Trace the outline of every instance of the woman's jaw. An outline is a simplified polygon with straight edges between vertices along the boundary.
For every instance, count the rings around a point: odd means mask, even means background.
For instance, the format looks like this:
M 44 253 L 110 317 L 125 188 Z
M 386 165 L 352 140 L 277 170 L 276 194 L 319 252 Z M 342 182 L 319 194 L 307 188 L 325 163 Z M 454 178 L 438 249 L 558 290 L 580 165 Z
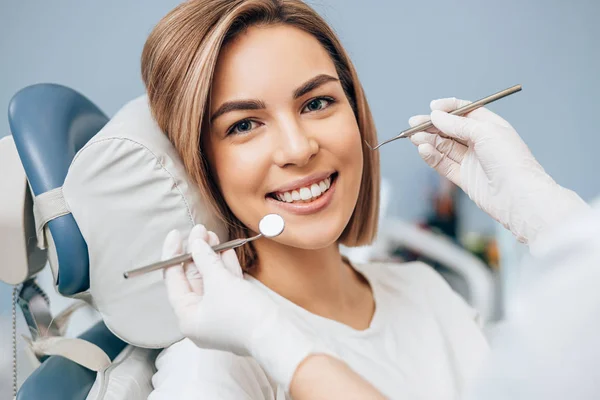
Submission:
M 266 213 L 276 213 L 282 216 L 286 224 L 284 231 L 280 236 L 271 240 L 274 247 L 278 244 L 286 247 L 288 252 L 292 248 L 310 251 L 336 246 L 352 214 L 356 200 L 356 194 L 354 188 L 348 186 L 343 174 L 334 169 L 332 173 L 326 172 L 308 175 L 298 180 L 294 180 L 279 187 L 284 190 L 269 191 L 264 197 Z M 285 201 L 291 191 L 296 199 L 300 195 L 300 200 Z M 308 198 L 308 193 L 309 189 L 312 195 Z M 300 192 L 304 192 L 304 200 Z M 287 196 L 280 193 L 288 193 Z

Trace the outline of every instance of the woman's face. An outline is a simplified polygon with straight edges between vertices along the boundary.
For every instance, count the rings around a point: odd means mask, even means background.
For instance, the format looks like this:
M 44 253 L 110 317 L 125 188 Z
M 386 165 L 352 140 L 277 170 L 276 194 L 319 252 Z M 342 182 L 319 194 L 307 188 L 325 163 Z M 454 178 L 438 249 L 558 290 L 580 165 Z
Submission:
M 225 46 L 219 57 L 211 94 L 210 131 L 205 143 L 210 165 L 225 200 L 234 215 L 252 231 L 257 232 L 259 220 L 268 213 L 279 213 L 287 223 L 284 233 L 275 240 L 286 245 L 307 249 L 323 248 L 336 242 L 350 219 L 359 193 L 363 164 L 362 143 L 355 115 L 343 90 L 333 62 L 327 52 L 312 35 L 291 26 L 276 25 L 250 28 Z

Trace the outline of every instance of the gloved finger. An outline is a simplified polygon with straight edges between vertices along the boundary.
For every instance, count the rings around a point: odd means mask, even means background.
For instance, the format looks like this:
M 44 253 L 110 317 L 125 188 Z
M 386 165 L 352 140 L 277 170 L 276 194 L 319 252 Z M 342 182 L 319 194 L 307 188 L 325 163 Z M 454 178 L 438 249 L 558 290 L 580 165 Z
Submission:
M 202 275 L 199 270 L 195 263 L 192 261 L 185 264 L 184 269 L 189 282 L 194 292 L 198 293 L 199 295 L 203 295 L 204 291 L 204 284 Z M 208 241 L 208 233 L 206 229 L 203 225 L 199 224 L 193 227 L 188 237 L 188 244 L 195 240 L 201 240 Z
M 208 241 L 208 232 L 204 225 L 200 224 L 196 224 L 192 229 L 188 237 L 188 243 L 189 243 L 194 240 L 199 239 L 204 241 Z
M 431 119 L 430 115 L 416 115 L 418 116 L 414 116 L 409 119 L 409 124 L 414 127 L 424 122 L 427 122 L 431 120 Z M 442 132 L 437 128 L 436 128 L 434 124 L 434 127 L 425 130 L 422 132 L 426 132 L 443 136 L 445 136 L 443 132 Z M 464 145 L 466 145 L 466 141 L 459 141 Z M 410 138 L 419 133 L 416 133 L 409 137 Z
M 224 270 L 219 255 L 214 252 L 211 247 L 205 240 L 195 239 L 188 244 L 189 250 L 193 257 L 194 262 L 203 277 L 205 285 L 219 270 Z
M 425 132 L 418 132 L 416 133 L 410 137 L 410 141 L 415 145 L 418 147 L 419 145 L 427 143 L 433 145 L 435 141 L 434 136 L 437 134 Z
M 486 134 L 486 122 L 482 122 L 471 118 L 463 117 L 452 115 L 442 111 L 434 110 L 431 114 L 432 121 L 434 124 L 445 136 L 465 142 L 474 142 L 481 136 Z
M 212 247 L 216 246 L 216 245 L 220 244 L 220 240 L 216 234 L 212 231 L 208 231 L 207 234 L 207 243 Z
M 178 255 L 182 254 L 183 250 L 181 235 L 178 230 L 174 229 L 167 234 L 163 243 L 162 253 L 161 260 L 166 260 L 174 257 Z
M 234 250 L 233 249 L 226 251 L 219 254 L 222 262 L 225 269 L 234 276 L 238 278 L 243 278 L 243 273 L 236 254 Z M 211 246 L 216 246 L 221 242 L 215 232 L 209 231 L 208 234 L 210 238 L 208 242 Z
M 241 272 L 241 268 L 237 260 L 237 256 L 235 256 L 235 251 L 232 250 L 220 253 L 220 257 L 223 264 L 226 270 L 236 277 L 240 277 L 242 276 Z M 210 231 L 208 232 L 209 238 L 209 242 L 208 240 L 209 245 L 214 246 L 218 245 L 221 242 L 215 232 Z M 230 257 L 225 256 L 230 253 L 233 252 L 235 257 L 235 263 L 232 263 Z
M 418 132 L 410 138 L 411 142 L 417 146 L 428 143 L 440 152 L 447 155 L 448 158 L 460 164 L 462 161 L 468 149 L 468 147 L 461 143 L 449 138 L 445 138 L 439 135 L 425 132 Z
M 183 269 L 183 266 L 180 264 L 164 269 L 164 278 L 169 300 L 171 304 L 177 312 L 180 309 L 185 297 L 193 293 Z M 165 260 L 173 257 L 182 254 L 183 250 L 182 242 L 180 233 L 176 230 L 172 230 L 167 236 L 163 244 L 163 250 L 162 259 Z
M 448 113 L 472 103 L 470 101 L 458 99 L 453 97 L 451 98 L 446 98 L 434 100 L 429 104 L 432 111 L 437 110 L 443 111 Z M 465 117 L 472 118 L 479 121 L 485 121 L 494 123 L 503 126 L 512 128 L 508 122 L 498 115 L 483 107 L 481 107 L 465 115 Z
M 221 253 L 221 258 L 226 269 L 234 276 L 238 278 L 243 278 L 243 271 L 239 262 L 236 252 L 232 249 Z
M 435 149 L 430 143 L 426 143 L 418 146 L 419 154 L 424 161 L 441 175 L 448 178 L 452 182 L 461 188 L 460 181 L 460 165 Z
M 430 115 L 417 115 L 410 117 L 408 122 L 411 127 L 414 127 L 423 123 L 430 121 Z M 439 133 L 439 131 L 435 126 L 433 127 L 425 130 L 425 132 L 434 133 Z

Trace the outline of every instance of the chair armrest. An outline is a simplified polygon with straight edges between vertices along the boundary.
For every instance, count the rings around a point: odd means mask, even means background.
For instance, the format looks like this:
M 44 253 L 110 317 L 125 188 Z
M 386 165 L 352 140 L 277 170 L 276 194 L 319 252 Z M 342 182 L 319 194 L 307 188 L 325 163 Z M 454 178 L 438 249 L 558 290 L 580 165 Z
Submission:
M 85 400 L 96 378 L 96 373 L 61 356 L 50 356 L 25 380 L 18 393 L 17 400 L 35 400 L 39 399 L 52 400 Z M 111 333 L 102 320 L 79 337 L 97 345 L 113 360 L 122 351 L 126 344 Z

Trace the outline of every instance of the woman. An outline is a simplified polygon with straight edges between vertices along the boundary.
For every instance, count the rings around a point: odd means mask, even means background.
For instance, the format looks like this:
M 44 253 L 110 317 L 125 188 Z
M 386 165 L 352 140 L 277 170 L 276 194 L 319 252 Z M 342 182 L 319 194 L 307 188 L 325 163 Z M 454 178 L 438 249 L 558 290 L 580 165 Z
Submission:
M 179 316 L 182 331 L 189 338 L 166 349 L 158 358 L 152 399 L 169 398 L 251 399 L 316 398 L 347 398 L 455 399 L 489 350 L 474 313 L 433 270 L 422 264 L 390 265 L 352 265 L 340 255 L 338 244 L 354 246 L 370 243 L 377 229 L 379 169 L 378 153 L 365 150 L 362 140 L 377 141 L 372 118 L 354 67 L 330 27 L 310 8 L 299 0 L 195 0 L 180 5 L 156 25 L 143 50 L 142 71 L 153 114 L 179 152 L 190 175 L 228 227 L 231 238 L 256 234 L 259 219 L 267 213 L 278 213 L 287 221 L 284 233 L 273 240 L 261 239 L 238 250 L 216 255 L 208 248 L 219 240 L 201 226 L 195 227 L 188 238 L 188 250 L 194 254 L 194 263 L 167 270 L 166 281 L 172 305 Z M 174 231 L 165 239 L 164 256 L 169 257 L 184 251 L 180 235 Z M 421 145 L 432 154 L 428 136 Z

